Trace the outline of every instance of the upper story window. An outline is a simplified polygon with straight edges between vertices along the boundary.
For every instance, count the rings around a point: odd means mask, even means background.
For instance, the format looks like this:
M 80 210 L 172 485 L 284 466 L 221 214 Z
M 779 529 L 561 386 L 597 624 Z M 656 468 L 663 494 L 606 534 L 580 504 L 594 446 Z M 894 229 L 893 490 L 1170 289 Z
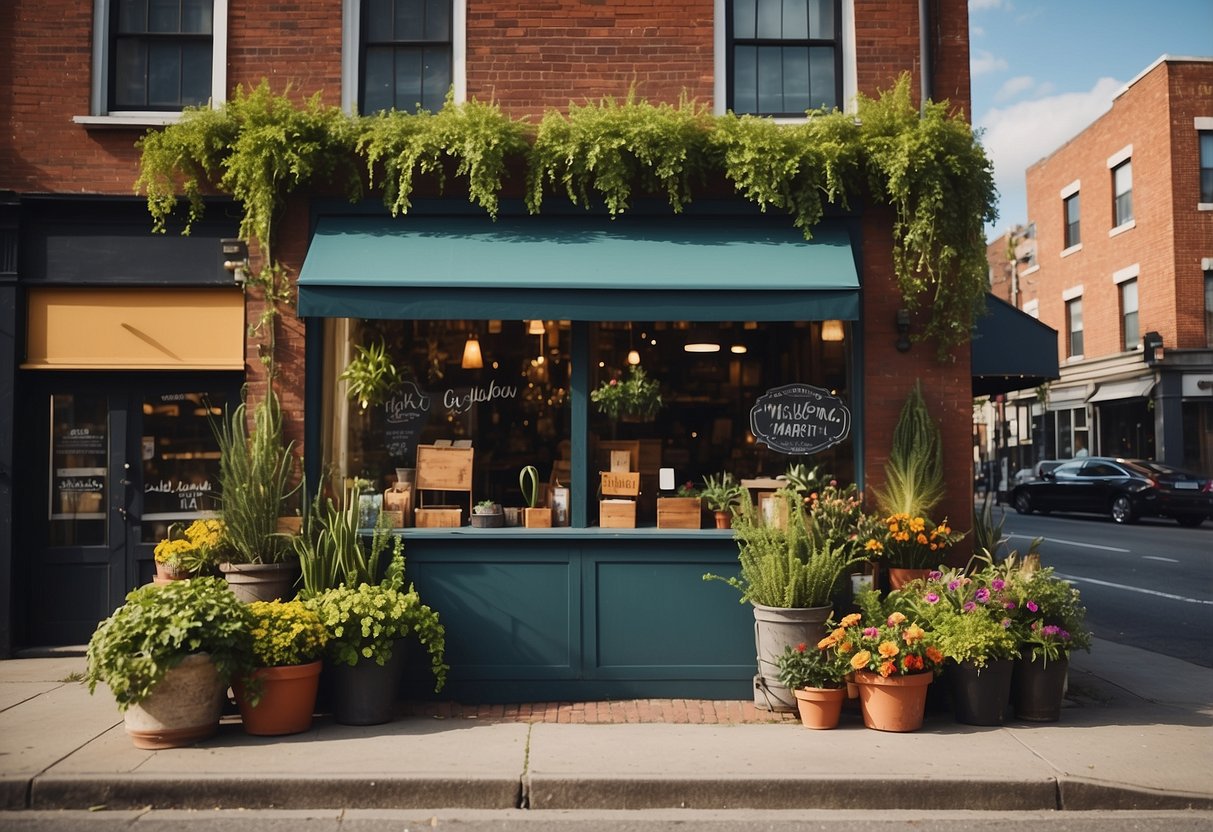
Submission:
M 727 63 L 726 107 L 738 114 L 803 117 L 806 111 L 823 107 L 842 107 L 842 17 L 838 0 L 726 0 L 725 59 Z
M 214 24 L 213 0 L 112 0 L 110 22 L 109 79 L 108 100 L 112 111 L 179 111 L 184 107 L 206 103 L 211 98 Z
M 1064 248 L 1068 249 L 1081 243 L 1080 226 L 1080 194 L 1076 192 L 1063 199 L 1064 213 Z
M 1199 203 L 1204 204 L 1213 204 L 1213 131 L 1202 131 L 1198 132 L 1199 140 L 1200 170 L 1200 196 Z
M 94 18 L 90 116 L 76 116 L 77 123 L 95 123 L 114 118 L 134 119 L 139 123 L 162 123 L 173 120 L 184 107 L 220 103 L 226 100 L 227 34 L 228 0 L 93 0 Z
M 1213 348 L 1213 270 L 1206 270 L 1204 273 L 1204 315 L 1206 338 L 1206 345 Z
M 1138 285 L 1137 278 L 1121 282 L 1119 286 L 1122 332 L 1122 341 L 1123 349 L 1127 351 L 1135 349 L 1140 340 L 1138 309 Z
M 1112 173 L 1114 202 L 1113 207 L 1113 226 L 1118 227 L 1128 223 L 1134 219 L 1132 200 L 1132 161 L 1126 161 L 1113 168 Z
M 360 57 L 359 111 L 364 114 L 393 109 L 408 112 L 424 109 L 434 112 L 439 110 L 452 86 L 454 61 L 453 50 L 455 24 L 452 0 L 362 0 L 360 11 L 361 46 Z
M 1067 356 L 1072 357 L 1083 357 L 1083 336 L 1082 297 L 1076 297 L 1066 302 L 1067 348 Z

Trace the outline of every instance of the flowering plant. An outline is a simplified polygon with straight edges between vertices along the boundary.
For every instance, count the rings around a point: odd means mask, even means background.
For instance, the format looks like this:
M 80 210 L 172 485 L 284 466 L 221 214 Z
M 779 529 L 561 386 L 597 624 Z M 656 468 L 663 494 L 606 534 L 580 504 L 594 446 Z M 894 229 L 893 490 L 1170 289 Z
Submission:
M 938 670 L 945 657 L 934 643 L 933 635 L 896 607 L 896 598 L 888 599 L 883 605 L 878 592 L 868 591 L 859 594 L 855 599 L 863 614 L 855 613 L 842 618 L 836 629 L 819 644 L 836 647 L 841 654 L 847 656 L 851 670 L 877 672 L 883 677 Z
M 895 568 L 922 569 L 930 568 L 942 562 L 947 550 L 963 538 L 963 533 L 956 533 L 948 526 L 947 519 L 937 525 L 922 516 L 913 516 L 903 513 L 896 513 L 885 518 L 883 533 L 869 538 L 864 548 L 872 555 L 885 555 L 890 566 Z
M 1030 658 L 1034 661 L 1043 656 L 1045 662 L 1067 657 L 1072 649 L 1090 650 L 1090 633 L 1085 624 L 1085 610 L 1079 591 L 1062 579 L 1056 576 L 1052 567 L 1035 568 L 1035 561 L 1018 562 L 1009 556 L 1002 566 L 1009 580 L 1011 602 L 1016 606 L 1009 608 L 1020 638 L 1031 650 Z
M 878 518 L 864 512 L 855 483 L 841 487 L 836 479 L 830 479 L 827 485 L 812 491 L 804 499 L 811 523 L 811 533 L 815 541 L 823 545 L 845 543 L 857 554 L 866 555 L 869 551 L 864 546 L 865 542 L 882 533 L 883 527 Z
M 810 647 L 805 643 L 785 647 L 784 653 L 778 657 L 779 682 L 790 689 L 810 687 L 817 688 L 840 688 L 845 677 L 851 670 L 847 657 L 837 649 L 837 642 L 826 637 L 815 647 Z
M 1019 635 L 1013 616 L 1012 583 L 989 566 L 969 574 L 958 568 L 947 572 L 931 571 L 925 581 L 916 581 L 902 590 L 902 594 L 931 629 L 936 643 L 944 656 L 957 662 L 968 661 L 983 668 L 989 660 L 1015 658 L 1018 654 Z
M 590 398 L 597 406 L 600 412 L 612 420 L 617 420 L 623 415 L 636 417 L 647 420 L 654 417 L 662 405 L 659 382 L 649 378 L 643 368 L 638 365 L 631 365 L 626 378 L 619 380 L 613 378 L 603 383 L 590 393 Z
M 169 568 L 193 574 L 201 571 L 214 562 L 214 555 L 220 548 L 225 527 L 221 519 L 197 519 L 182 531 L 181 524 L 172 524 L 169 528 L 169 536 L 158 543 L 153 551 L 155 561 Z
M 285 602 L 277 600 L 252 602 L 248 607 L 255 620 L 251 632 L 253 640 L 253 654 L 258 667 L 276 667 L 305 664 L 314 661 L 321 653 L 328 638 L 327 630 L 317 614 L 299 601 Z

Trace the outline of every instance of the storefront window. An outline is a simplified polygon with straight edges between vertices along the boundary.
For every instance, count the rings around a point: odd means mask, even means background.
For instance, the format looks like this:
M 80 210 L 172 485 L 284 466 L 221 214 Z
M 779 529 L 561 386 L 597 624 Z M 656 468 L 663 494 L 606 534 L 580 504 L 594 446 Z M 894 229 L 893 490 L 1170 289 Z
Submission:
M 340 405 L 348 421 L 331 436 L 326 456 L 344 475 L 365 477 L 380 491 L 416 467 L 417 445 L 470 442 L 474 457 L 470 499 L 522 505 L 518 476 L 524 466 L 535 465 L 544 486 L 571 485 L 573 437 L 584 436 L 589 494 L 584 494 L 587 526 L 599 524 L 599 472 L 611 470 L 611 451 L 628 451 L 627 463 L 640 477 L 636 525 L 654 525 L 662 468 L 673 469 L 675 483 L 701 485 L 706 476 L 728 471 L 740 480 L 782 475 L 793 462 L 815 466 L 845 482 L 855 481 L 854 448 L 849 429 L 844 439 L 811 455 L 790 455 L 771 450 L 751 433 L 750 412 L 761 395 L 783 385 L 802 384 L 823 390 L 851 406 L 850 334 L 845 324 L 832 321 L 823 340 L 823 322 L 714 322 L 638 320 L 583 323 L 564 321 L 379 321 L 348 322 L 350 344 L 384 343 L 402 379 L 387 401 L 364 408 L 357 402 Z M 613 412 L 595 400 L 595 390 L 625 383 L 637 370 L 658 386 L 660 406 L 641 413 Z M 585 384 L 586 423 L 572 425 L 571 387 Z M 464 356 L 470 337 L 478 348 L 480 367 L 465 366 Z M 430 496 L 465 508 L 467 494 Z M 584 359 L 586 372 L 576 377 L 572 368 Z
M 106 536 L 107 474 L 109 448 L 107 402 L 105 395 L 54 394 L 51 398 L 51 488 L 48 497 L 47 515 L 50 522 L 50 546 L 103 545 Z

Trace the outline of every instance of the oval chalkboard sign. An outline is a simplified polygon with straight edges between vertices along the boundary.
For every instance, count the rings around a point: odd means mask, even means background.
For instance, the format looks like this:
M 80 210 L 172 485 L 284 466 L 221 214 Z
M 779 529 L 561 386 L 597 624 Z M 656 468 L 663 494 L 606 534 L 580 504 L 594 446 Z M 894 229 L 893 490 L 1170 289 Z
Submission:
M 812 454 L 839 443 L 848 437 L 852 415 L 845 403 L 825 390 L 805 384 L 790 384 L 769 390 L 759 397 L 750 412 L 750 428 L 756 439 L 774 450 L 787 454 Z

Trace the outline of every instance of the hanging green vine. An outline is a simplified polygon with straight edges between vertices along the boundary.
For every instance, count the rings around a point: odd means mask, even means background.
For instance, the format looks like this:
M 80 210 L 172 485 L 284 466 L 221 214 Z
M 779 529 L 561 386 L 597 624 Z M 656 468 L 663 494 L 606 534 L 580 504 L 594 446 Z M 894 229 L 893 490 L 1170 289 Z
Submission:
M 375 181 L 377 166 L 381 166 L 384 202 L 394 216 L 409 210 L 417 174 L 437 174 L 440 189 L 445 183 L 444 161 L 449 158 L 456 160 L 456 175 L 467 178 L 469 199 L 497 218 L 498 200 L 510 156 L 524 156 L 528 146 L 523 126 L 507 118 L 496 104 L 471 101 L 456 105 L 450 94 L 439 113 L 388 111 L 362 119 L 357 144 L 357 151 L 364 155 L 372 185 Z
M 633 187 L 649 192 L 664 191 L 675 213 L 691 200 L 691 179 L 700 178 L 712 166 L 707 138 L 712 122 L 704 107 L 683 99 L 677 106 L 636 100 L 633 90 L 622 103 L 608 97 L 597 104 L 571 105 L 567 116 L 550 109 L 540 123 L 530 155 L 527 196 L 527 205 L 531 213 L 538 213 L 547 184 L 562 186 L 572 203 L 589 207 L 591 190 L 599 194 L 612 218 L 629 209 Z

